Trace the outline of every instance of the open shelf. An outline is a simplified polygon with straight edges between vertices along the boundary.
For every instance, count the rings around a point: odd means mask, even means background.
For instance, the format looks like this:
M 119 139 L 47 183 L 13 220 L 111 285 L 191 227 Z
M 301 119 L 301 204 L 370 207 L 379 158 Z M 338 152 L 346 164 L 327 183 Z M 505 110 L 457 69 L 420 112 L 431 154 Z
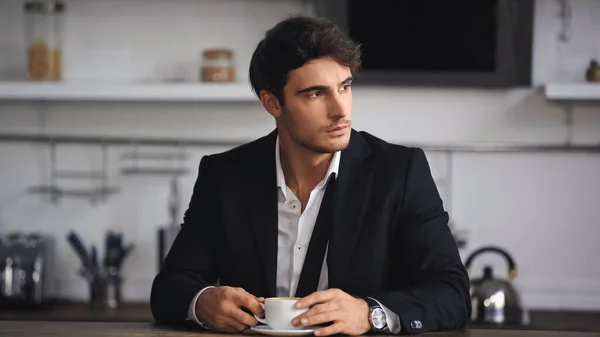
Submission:
M 178 101 L 199 102 L 203 101 L 212 102 L 258 102 L 257 98 L 253 93 L 249 84 L 244 82 L 228 83 L 172 83 L 152 82 L 130 83 L 62 82 L 0 82 L 0 100 L 38 100 L 61 101 Z
M 591 101 L 600 100 L 600 83 L 550 83 L 545 86 L 545 95 L 548 100 L 560 100 L 583 101 Z

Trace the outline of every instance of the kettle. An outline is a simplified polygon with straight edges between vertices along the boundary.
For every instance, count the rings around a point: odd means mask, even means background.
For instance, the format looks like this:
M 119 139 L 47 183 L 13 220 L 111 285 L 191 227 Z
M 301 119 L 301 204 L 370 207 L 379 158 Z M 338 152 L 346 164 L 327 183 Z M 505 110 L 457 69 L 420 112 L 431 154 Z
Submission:
M 478 279 L 471 279 L 470 294 L 473 308 L 471 318 L 471 322 L 481 323 L 504 324 L 522 324 L 522 311 L 520 297 L 510 281 L 516 277 L 516 267 L 513 259 L 506 251 L 498 247 L 491 246 L 487 246 L 478 249 L 471 254 L 466 261 L 465 266 L 469 273 L 473 259 L 481 254 L 487 252 L 494 252 L 504 256 L 508 263 L 508 268 L 509 280 L 494 278 L 492 266 L 485 266 L 483 276 Z

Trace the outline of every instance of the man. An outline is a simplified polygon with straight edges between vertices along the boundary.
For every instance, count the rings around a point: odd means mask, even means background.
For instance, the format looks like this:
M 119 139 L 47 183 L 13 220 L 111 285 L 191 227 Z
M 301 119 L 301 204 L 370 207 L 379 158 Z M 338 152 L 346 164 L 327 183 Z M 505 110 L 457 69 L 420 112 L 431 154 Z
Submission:
M 447 223 L 448 219 L 422 150 L 389 144 L 367 133 L 351 130 L 352 78 L 360 64 L 359 46 L 329 21 L 297 16 L 286 19 L 268 31 L 254 52 L 250 66 L 250 81 L 265 110 L 275 118 L 276 130 L 264 137 L 226 152 L 203 157 L 191 200 L 180 231 L 153 284 L 151 306 L 156 322 L 164 324 L 199 324 L 206 328 L 220 331 L 239 332 L 257 324 L 254 316 L 263 317 L 261 304 L 269 296 L 299 297 L 298 306 L 309 310 L 292 321 L 295 326 L 320 326 L 314 331 L 317 336 L 336 334 L 360 335 L 368 332 L 413 333 L 462 328 L 470 315 L 469 280 Z M 373 312 L 383 313 L 385 318 L 377 320 Z

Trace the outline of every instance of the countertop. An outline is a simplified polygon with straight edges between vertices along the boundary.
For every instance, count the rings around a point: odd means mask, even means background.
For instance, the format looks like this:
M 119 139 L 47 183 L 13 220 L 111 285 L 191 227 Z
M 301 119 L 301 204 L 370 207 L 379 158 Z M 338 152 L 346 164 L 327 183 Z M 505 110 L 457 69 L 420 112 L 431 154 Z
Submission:
M 0 321 L 53 321 L 58 322 L 62 321 L 81 322 L 110 322 L 149 323 L 154 322 L 149 303 L 127 303 L 121 308 L 114 310 L 104 310 L 92 309 L 87 303 L 60 303 L 34 309 L 20 310 L 0 311 Z M 528 325 L 508 325 L 500 326 L 484 324 L 469 323 L 466 329 L 489 329 L 528 330 L 542 330 L 600 332 L 600 312 L 562 311 L 553 311 L 531 310 L 529 315 L 530 321 Z
M 0 323 L 0 336 L 7 337 L 15 337 L 26 336 L 31 337 L 42 336 L 46 337 L 55 336 L 67 337 L 92 336 L 107 336 L 116 337 L 135 336 L 139 337 L 148 336 L 157 337 L 164 336 L 175 337 L 198 336 L 215 337 L 240 336 L 235 334 L 213 333 L 202 332 L 198 330 L 181 330 L 157 326 L 150 323 L 130 323 L 114 322 L 110 323 L 92 322 L 39 322 L 8 321 Z M 582 332 L 552 331 L 494 330 L 467 330 L 444 332 L 442 336 L 451 337 L 573 337 L 599 337 L 600 333 Z M 243 334 L 253 335 L 252 330 Z M 431 335 L 440 335 L 440 333 L 435 333 Z
M 149 303 L 128 303 L 117 309 L 92 309 L 88 303 L 82 303 L 62 302 L 64 303 L 49 304 L 41 307 L 13 310 L 0 310 L 0 321 L 4 320 L 23 321 L 79 321 L 102 322 L 138 322 L 143 323 L 154 322 Z

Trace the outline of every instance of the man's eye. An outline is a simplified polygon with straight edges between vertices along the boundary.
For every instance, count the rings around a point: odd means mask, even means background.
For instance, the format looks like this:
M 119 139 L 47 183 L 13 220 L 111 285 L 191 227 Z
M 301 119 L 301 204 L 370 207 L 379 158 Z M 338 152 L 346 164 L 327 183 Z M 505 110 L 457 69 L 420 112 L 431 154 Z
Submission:
M 350 89 L 351 85 L 352 84 L 347 83 L 349 84 L 345 84 L 342 86 L 342 90 L 344 91 L 348 91 Z
M 308 96 L 312 98 L 322 96 L 323 94 L 324 93 L 320 91 L 316 91 L 312 93 Z

